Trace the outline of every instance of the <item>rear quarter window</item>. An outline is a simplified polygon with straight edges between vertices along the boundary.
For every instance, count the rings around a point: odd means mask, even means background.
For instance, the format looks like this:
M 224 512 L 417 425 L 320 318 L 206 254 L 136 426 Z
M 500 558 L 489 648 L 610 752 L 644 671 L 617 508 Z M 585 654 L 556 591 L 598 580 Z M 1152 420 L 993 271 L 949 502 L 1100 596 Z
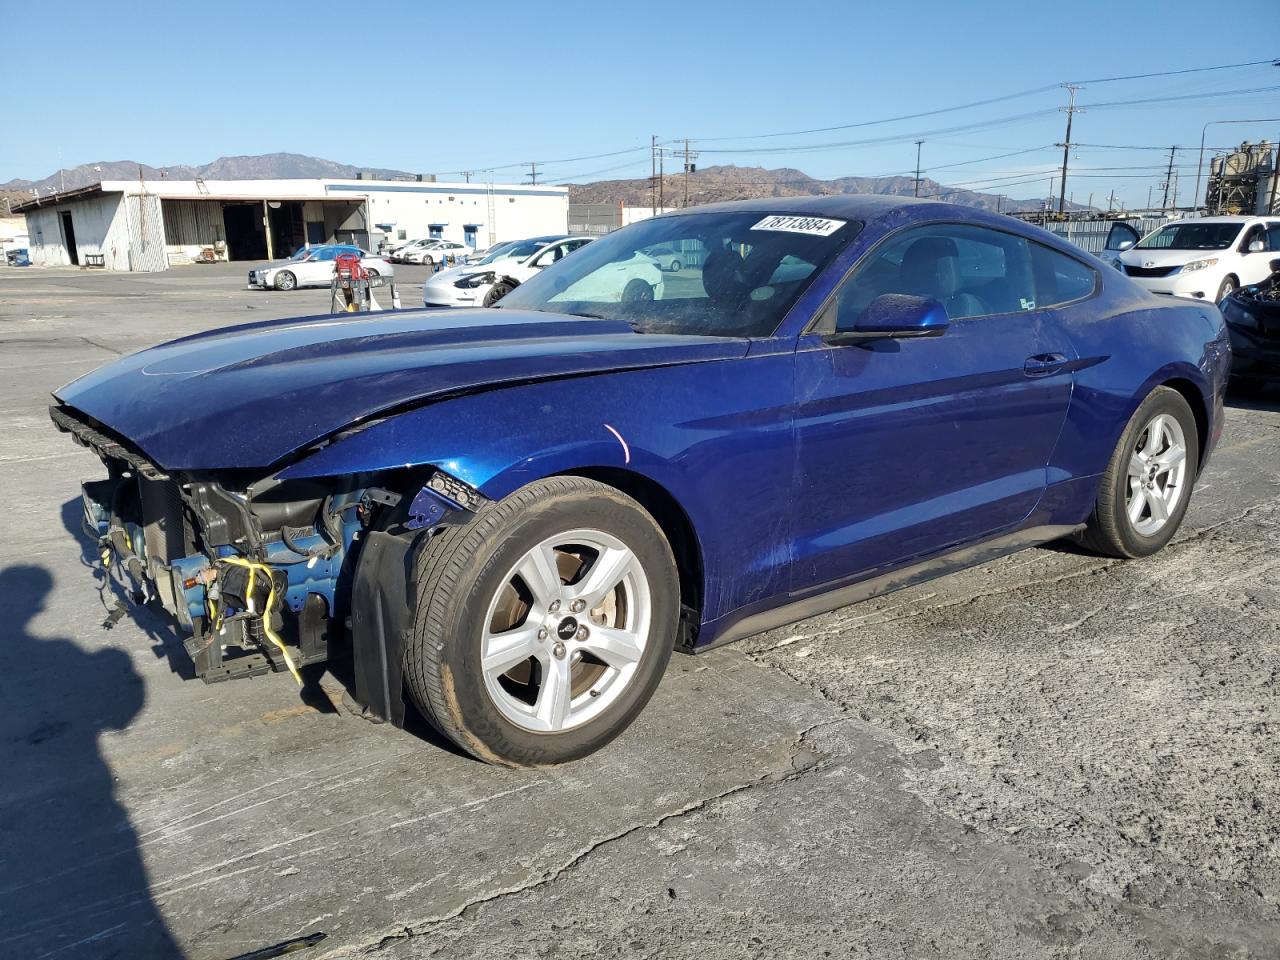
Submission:
M 1031 242 L 1032 263 L 1036 286 L 1036 299 L 1039 307 L 1049 307 L 1086 298 L 1094 293 L 1099 279 L 1096 271 L 1079 260 L 1036 242 Z

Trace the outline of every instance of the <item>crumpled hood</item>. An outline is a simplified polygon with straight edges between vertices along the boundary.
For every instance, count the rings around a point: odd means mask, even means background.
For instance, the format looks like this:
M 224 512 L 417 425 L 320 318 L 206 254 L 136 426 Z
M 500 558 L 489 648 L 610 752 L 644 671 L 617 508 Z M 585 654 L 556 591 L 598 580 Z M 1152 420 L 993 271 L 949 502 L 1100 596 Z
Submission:
M 716 360 L 746 355 L 747 340 L 634 333 L 626 322 L 504 309 L 470 309 L 300 318 L 224 328 L 163 344 L 117 360 L 57 390 L 54 397 L 127 439 L 160 467 L 169 470 L 263 468 L 340 429 L 397 408 L 495 385 L 616 370 Z M 525 415 L 516 405 L 511 416 Z

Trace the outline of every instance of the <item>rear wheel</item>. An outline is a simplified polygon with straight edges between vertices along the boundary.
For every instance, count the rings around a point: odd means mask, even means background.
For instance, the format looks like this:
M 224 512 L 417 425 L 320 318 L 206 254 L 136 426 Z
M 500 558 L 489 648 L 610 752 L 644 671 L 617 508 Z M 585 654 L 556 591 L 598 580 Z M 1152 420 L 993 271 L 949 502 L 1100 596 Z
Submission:
M 1179 527 L 1189 503 L 1199 460 L 1199 442 L 1194 414 L 1183 396 L 1169 387 L 1158 387 L 1146 398 L 1127 425 L 1103 477 L 1096 505 L 1081 539 L 1085 545 L 1100 552 L 1123 558 L 1150 556 L 1168 543 Z
M 366 271 L 369 278 L 377 278 L 381 275 L 378 270 L 373 268 L 368 268 Z
M 655 691 L 673 649 L 678 615 L 679 588 L 673 555 L 658 525 L 635 501 L 610 487 L 584 478 L 558 477 L 535 482 L 502 501 L 484 506 L 470 524 L 440 532 L 420 555 L 417 566 L 418 607 L 413 634 L 405 653 L 405 681 L 417 706 L 443 732 L 480 760 L 514 766 L 536 766 L 573 761 L 606 745 L 631 723 Z
M 292 272 L 285 270 L 276 274 L 274 281 L 274 285 L 277 290 L 284 291 L 290 291 L 296 289 L 297 285 L 296 277 Z

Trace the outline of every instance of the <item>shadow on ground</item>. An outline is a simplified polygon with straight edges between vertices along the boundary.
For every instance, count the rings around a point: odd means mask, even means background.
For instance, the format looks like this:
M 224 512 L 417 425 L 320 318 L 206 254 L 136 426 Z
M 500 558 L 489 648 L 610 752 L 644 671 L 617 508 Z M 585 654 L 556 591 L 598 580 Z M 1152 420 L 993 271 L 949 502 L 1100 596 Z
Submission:
M 52 587 L 51 573 L 36 565 L 16 565 L 0 570 L 0 616 L 5 626 L 0 652 L 0 743 L 4 743 L 5 771 L 0 786 L 0 956 L 30 958 L 179 958 L 183 956 L 150 896 L 137 835 L 116 797 L 116 779 L 98 747 L 101 733 L 125 729 L 143 708 L 145 695 L 141 679 L 125 651 L 108 647 L 89 653 L 67 638 L 39 636 L 30 623 L 42 612 Z

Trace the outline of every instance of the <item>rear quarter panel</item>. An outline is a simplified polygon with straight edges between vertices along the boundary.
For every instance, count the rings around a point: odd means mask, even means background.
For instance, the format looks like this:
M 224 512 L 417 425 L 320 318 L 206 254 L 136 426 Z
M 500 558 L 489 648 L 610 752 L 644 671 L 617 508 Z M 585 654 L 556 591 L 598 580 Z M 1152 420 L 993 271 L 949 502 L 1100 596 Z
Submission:
M 1069 412 L 1049 469 L 1049 483 L 1070 483 L 1101 475 L 1129 419 L 1148 394 L 1160 384 L 1175 383 L 1189 393 L 1194 412 L 1207 431 L 1200 456 L 1203 465 L 1221 428 L 1222 400 L 1230 363 L 1229 345 L 1221 316 L 1213 304 L 1151 295 L 1115 271 L 1103 269 L 1101 292 L 1093 298 L 1059 309 L 1061 320 L 1080 356 Z M 1087 494 L 1068 509 L 1081 515 L 1063 520 L 1082 520 L 1092 507 L 1096 482 L 1077 487 Z

